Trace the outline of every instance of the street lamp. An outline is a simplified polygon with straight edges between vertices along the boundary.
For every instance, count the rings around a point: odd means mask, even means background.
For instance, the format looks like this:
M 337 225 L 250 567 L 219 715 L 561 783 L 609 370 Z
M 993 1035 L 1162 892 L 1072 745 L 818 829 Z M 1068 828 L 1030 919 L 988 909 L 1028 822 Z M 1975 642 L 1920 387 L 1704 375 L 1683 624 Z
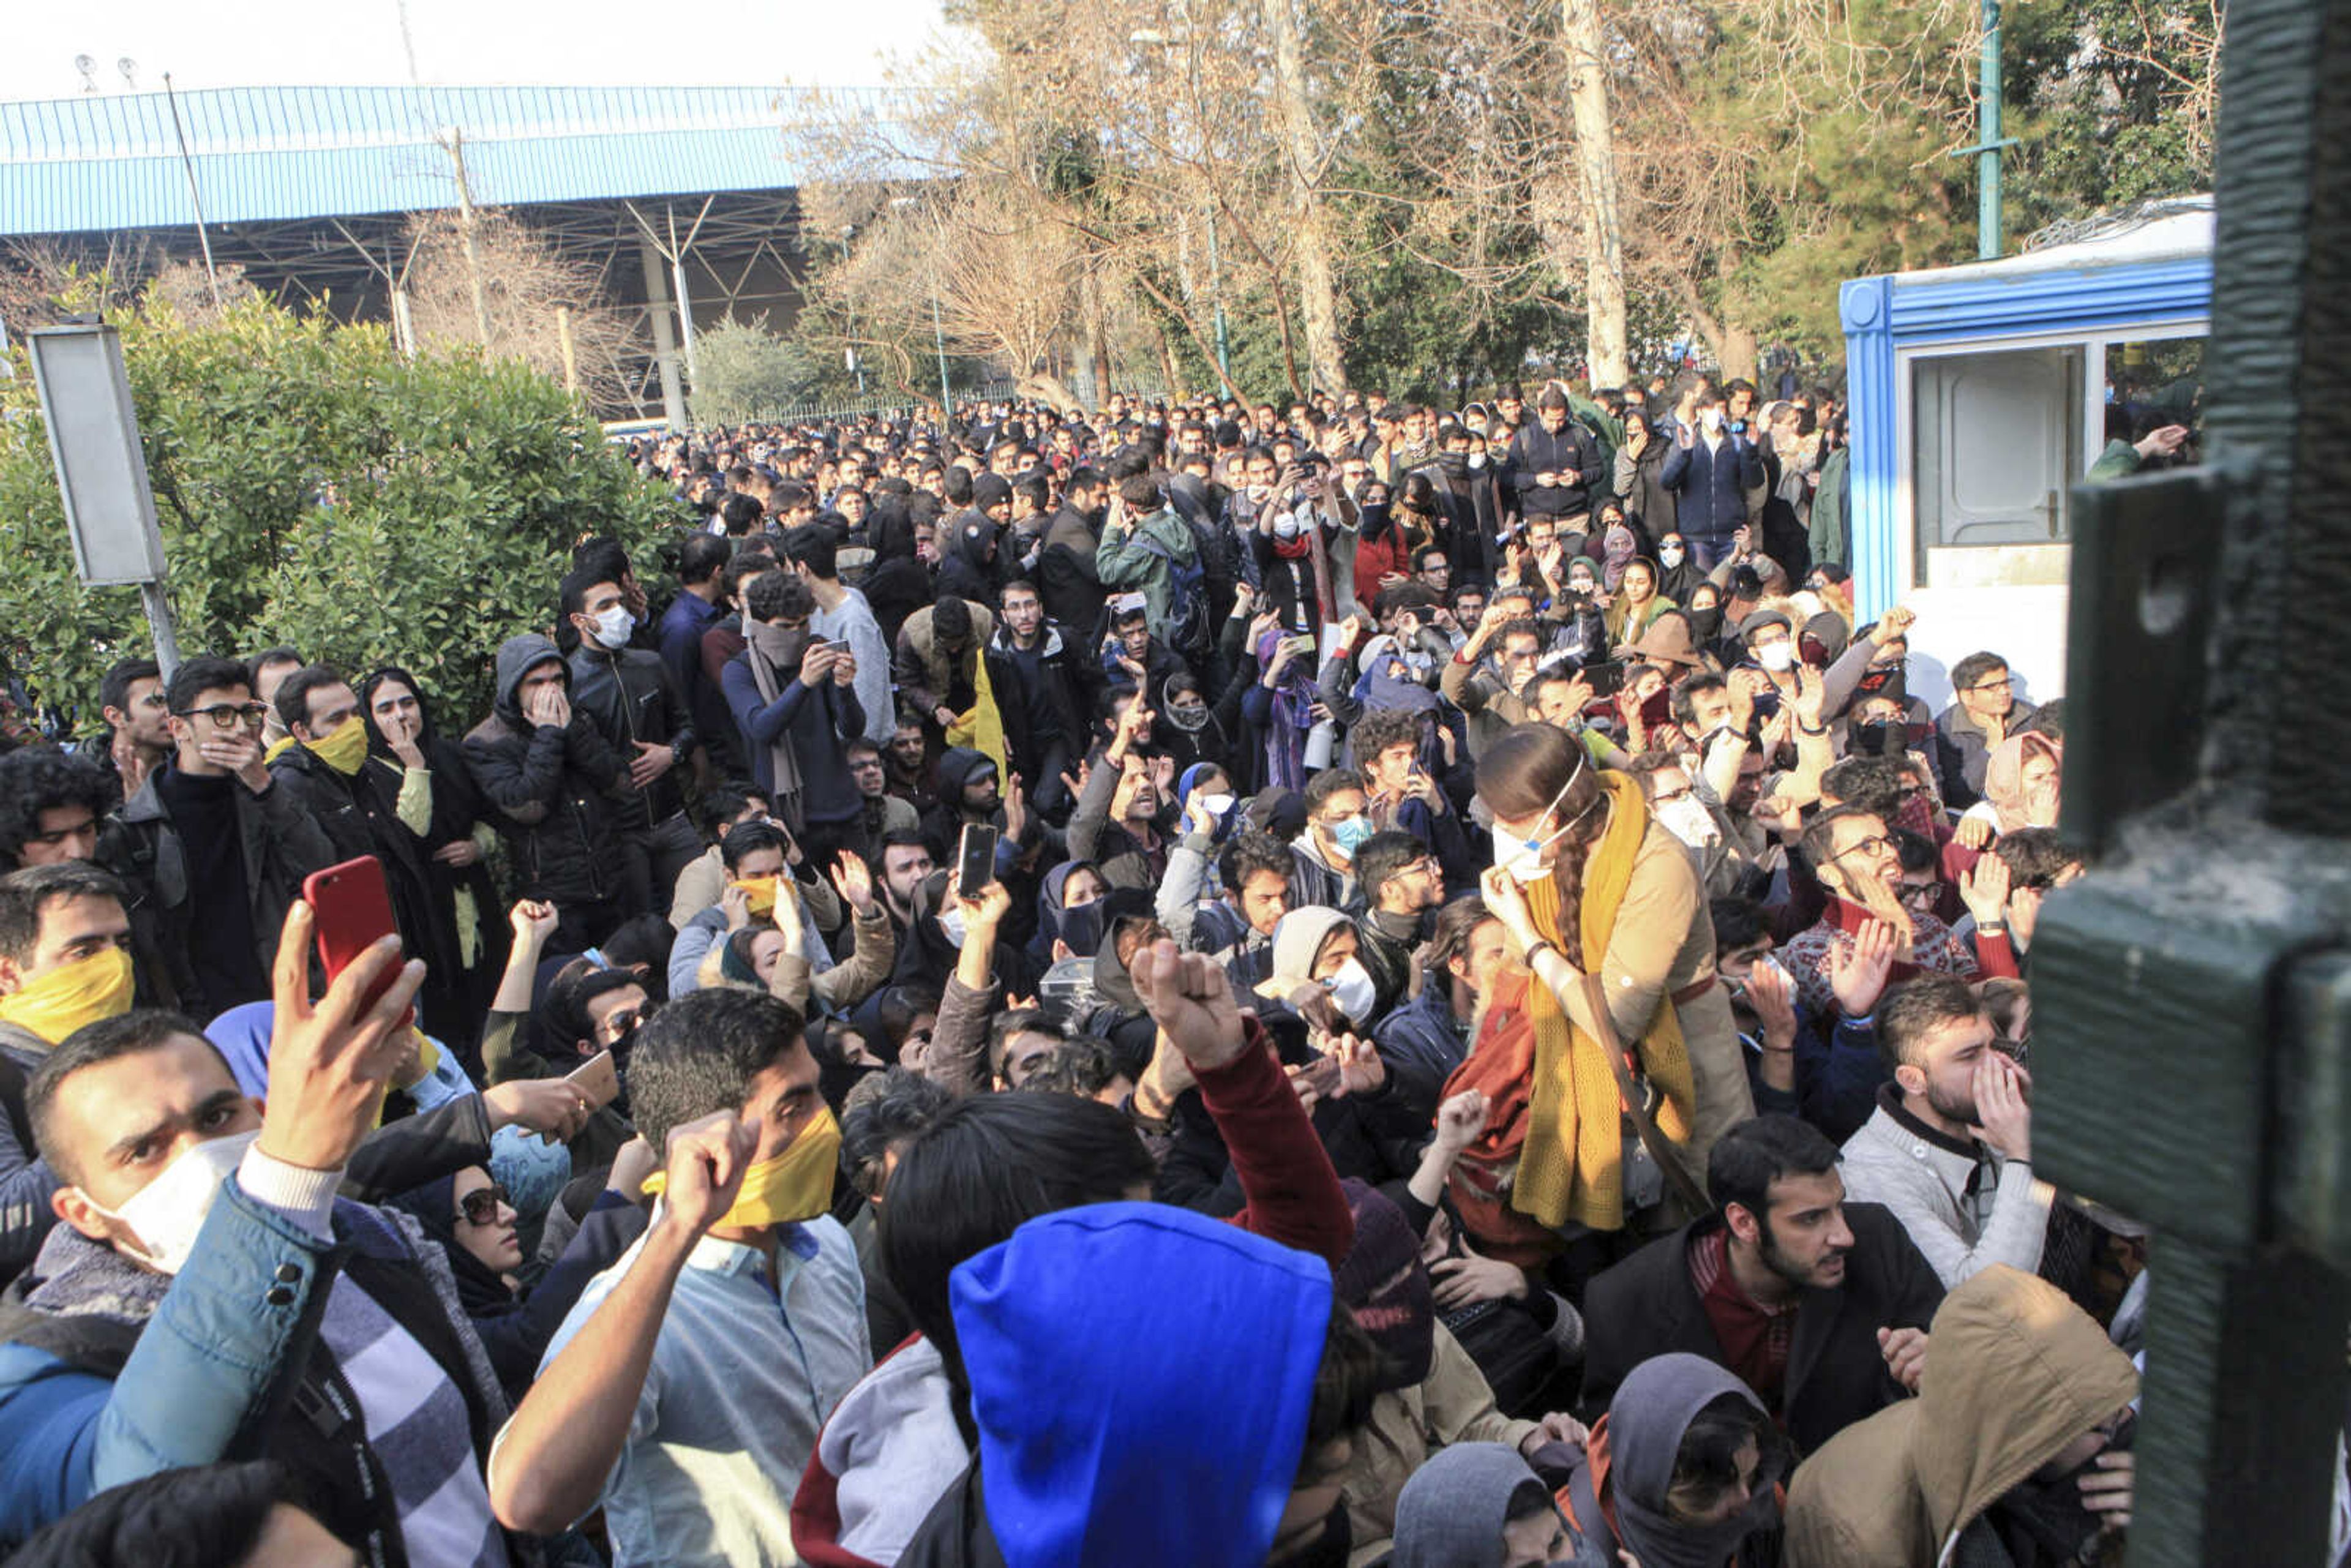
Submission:
M 944 342 L 936 271 L 936 257 L 935 250 L 927 268 L 941 395 L 941 422 L 942 436 L 952 410 L 952 402 Z M 917 208 L 922 204 L 912 195 L 892 198 L 891 204 L 893 209 L 904 211 Z
M 1227 319 L 1222 297 L 1216 205 L 1212 200 L 1207 214 L 1208 256 L 1211 273 L 1214 344 L 1222 388 L 1228 397 L 1232 392 Z M 1182 31 L 1170 35 L 1152 27 L 1132 30 L 1128 39 L 1133 45 L 1173 48 L 1189 46 L 1189 34 Z M 1186 66 L 1195 104 L 1199 97 L 1196 57 L 1186 47 Z M 1199 151 L 1204 162 L 1206 154 L 1204 147 Z

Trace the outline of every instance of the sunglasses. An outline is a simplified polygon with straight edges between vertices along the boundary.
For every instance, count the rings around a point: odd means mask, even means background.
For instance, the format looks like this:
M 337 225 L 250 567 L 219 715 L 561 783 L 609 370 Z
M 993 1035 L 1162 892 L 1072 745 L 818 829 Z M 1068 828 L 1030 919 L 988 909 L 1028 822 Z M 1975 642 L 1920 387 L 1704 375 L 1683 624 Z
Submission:
M 513 1207 L 510 1197 L 502 1186 L 494 1183 L 490 1186 L 471 1190 L 460 1200 L 461 1216 L 466 1223 L 478 1227 L 489 1226 L 496 1222 L 498 1210 L 501 1207 Z

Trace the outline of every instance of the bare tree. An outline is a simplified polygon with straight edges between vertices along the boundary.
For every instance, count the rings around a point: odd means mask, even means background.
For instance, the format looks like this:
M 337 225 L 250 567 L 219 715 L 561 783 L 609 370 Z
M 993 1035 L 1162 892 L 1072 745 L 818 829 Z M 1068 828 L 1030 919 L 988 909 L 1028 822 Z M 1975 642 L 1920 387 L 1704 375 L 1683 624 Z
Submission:
M 630 356 L 631 326 L 602 297 L 601 278 L 593 267 L 568 258 L 542 235 L 501 211 L 475 208 L 469 229 L 459 214 L 444 211 L 416 214 L 410 220 L 414 256 L 405 276 L 411 317 L 419 349 L 439 353 L 477 347 L 489 357 L 518 360 L 549 379 L 562 380 L 566 367 L 562 311 L 568 311 L 574 361 L 590 403 L 624 402 L 627 391 L 620 367 Z

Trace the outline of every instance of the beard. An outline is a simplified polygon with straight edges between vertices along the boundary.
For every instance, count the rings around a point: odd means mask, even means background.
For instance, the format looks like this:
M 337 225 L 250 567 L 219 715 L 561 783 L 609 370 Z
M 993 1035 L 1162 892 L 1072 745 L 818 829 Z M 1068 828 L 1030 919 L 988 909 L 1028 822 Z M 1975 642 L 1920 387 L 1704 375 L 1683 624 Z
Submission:
M 1802 1288 L 1835 1288 L 1821 1286 L 1814 1277 L 1818 1270 L 1833 1260 L 1844 1258 L 1846 1249 L 1841 1249 L 1823 1253 L 1811 1267 L 1805 1267 L 1781 1249 L 1767 1222 L 1763 1224 L 1759 1255 L 1761 1260 L 1771 1272 L 1792 1286 Z
M 1871 915 L 1894 926 L 1898 936 L 1896 959 L 1908 962 L 1912 957 L 1917 929 L 1913 915 L 1902 903 L 1896 890 L 1876 876 L 1855 876 L 1840 866 L 1833 868 L 1834 880 L 1824 873 L 1821 879 L 1829 891 L 1866 910 Z
M 1929 1080 L 1925 1097 L 1929 1107 L 1939 1116 L 1958 1126 L 1971 1128 L 1979 1124 L 1979 1111 L 1971 1097 L 1963 1099 L 1946 1093 L 1940 1085 Z

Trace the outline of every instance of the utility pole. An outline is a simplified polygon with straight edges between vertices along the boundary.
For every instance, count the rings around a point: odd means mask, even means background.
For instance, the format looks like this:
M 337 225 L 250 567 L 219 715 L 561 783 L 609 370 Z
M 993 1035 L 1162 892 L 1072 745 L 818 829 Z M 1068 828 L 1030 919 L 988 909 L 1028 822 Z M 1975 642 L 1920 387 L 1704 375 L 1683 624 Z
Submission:
M 171 73 L 167 71 L 162 76 L 183 172 L 188 184 L 212 305 L 217 309 L 222 302 L 195 171 L 178 108 Z
M 945 353 L 938 290 L 935 271 L 931 280 L 931 302 L 941 395 L 942 433 L 952 410 L 952 399 L 950 391 L 946 357 Z

